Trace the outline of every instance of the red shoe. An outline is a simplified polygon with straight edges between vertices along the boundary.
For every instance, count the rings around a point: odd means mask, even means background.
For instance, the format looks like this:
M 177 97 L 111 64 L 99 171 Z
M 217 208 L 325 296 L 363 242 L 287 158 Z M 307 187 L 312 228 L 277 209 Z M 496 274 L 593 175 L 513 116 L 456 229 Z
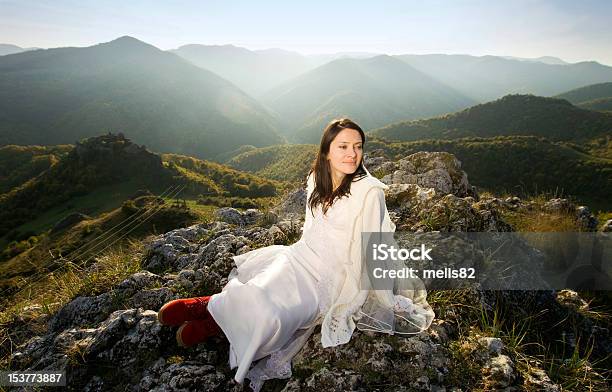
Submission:
M 212 317 L 209 317 L 204 320 L 197 320 L 185 322 L 177 331 L 176 335 L 176 339 L 179 345 L 183 347 L 189 347 L 207 340 L 209 337 L 219 335 L 221 331 L 220 328 Z
M 211 297 L 212 296 L 206 296 L 200 297 L 174 300 L 167 303 L 158 311 L 158 319 L 161 324 L 171 326 L 178 326 L 182 324 L 186 321 L 201 320 L 211 317 L 209 312 L 207 310 L 207 305 Z

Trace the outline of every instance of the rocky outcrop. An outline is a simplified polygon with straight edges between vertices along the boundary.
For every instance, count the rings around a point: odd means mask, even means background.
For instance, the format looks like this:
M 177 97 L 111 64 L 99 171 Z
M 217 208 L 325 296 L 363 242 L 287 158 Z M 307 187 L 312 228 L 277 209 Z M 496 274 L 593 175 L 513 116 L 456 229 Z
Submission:
M 306 207 L 306 193 L 305 184 L 304 184 L 288 194 L 280 204 L 271 210 L 271 213 L 274 220 L 295 220 L 299 221 L 304 219 L 304 215 Z
M 461 163 L 451 154 L 444 152 L 418 152 L 400 160 L 393 164 L 384 166 L 380 163 L 384 170 L 391 172 L 383 177 L 382 181 L 387 184 L 415 184 L 425 188 L 432 188 L 438 193 L 444 195 L 449 194 L 453 194 L 459 197 L 470 196 L 477 200 L 478 198 L 476 191 L 468 182 L 467 174 L 461 168 Z
M 577 206 L 567 199 L 558 198 L 554 198 L 549 200 L 544 204 L 542 209 L 547 212 L 559 213 L 572 215 L 582 228 L 586 231 L 597 231 L 598 221 L 587 206 Z
M 69 153 L 69 160 L 73 161 L 80 166 L 95 165 L 111 165 L 114 167 L 122 168 L 122 171 L 129 173 L 138 173 L 142 176 L 153 174 L 157 174 L 163 169 L 162 160 L 160 155 L 153 153 L 142 146 L 133 143 L 121 133 L 113 134 L 109 132 L 108 134 L 95 137 L 91 137 L 84 140 L 75 142 L 75 148 Z
M 241 213 L 230 208 L 218 213 L 219 221 L 174 230 L 149 240 L 141 260 L 142 270 L 100 295 L 74 298 L 50 319 L 47 330 L 21 343 L 10 357 L 12 370 L 67 370 L 69 389 L 91 391 L 121 390 L 142 391 L 194 391 L 243 390 L 232 381 L 234 372 L 228 368 L 229 347 L 226 339 L 216 338 L 190 349 L 179 348 L 174 340 L 174 329 L 160 326 L 155 314 L 165 302 L 175 298 L 211 294 L 222 289 L 233 266 L 232 257 L 260 247 L 276 244 L 289 244 L 300 236 L 301 224 L 282 219 L 282 213 L 264 226 L 255 225 L 257 212 Z M 529 292 L 493 292 L 474 288 L 463 291 L 460 299 L 431 301 L 438 317 L 427 331 L 409 337 L 393 336 L 356 331 L 348 344 L 325 349 L 320 345 L 320 332 L 316 331 L 293 361 L 293 378 L 265 383 L 264 390 L 300 391 L 305 390 L 346 391 L 393 390 L 466 391 L 466 385 L 480 385 L 486 390 L 560 390 L 536 362 L 525 372 L 501 339 L 474 331 L 459 331 L 463 320 L 474 308 L 483 310 L 483 317 L 488 318 L 501 307 L 507 320 L 523 320 L 543 309 L 549 309 L 546 324 L 536 327 L 547 331 L 547 340 L 558 341 L 578 332 L 563 330 L 562 321 L 570 317 L 578 321 L 580 332 L 594 338 L 596 355 L 603 356 L 612 352 L 608 331 L 586 315 L 583 303 L 570 292 L 555 296 L 553 291 Z M 478 198 L 454 157 L 439 153 L 419 153 L 391 165 L 383 158 L 376 161 L 380 169 L 394 168 L 386 179 L 389 185 L 386 196 L 392 218 L 399 228 L 421 235 L 438 235 L 443 231 L 507 231 L 512 229 L 500 216 L 499 208 L 525 208 L 519 198 Z M 303 189 L 294 193 L 277 211 L 294 211 L 303 218 L 305 193 Z M 458 301 L 465 306 L 454 306 L 453 301 Z M 524 274 L 516 279 L 530 278 Z
M 224 207 L 218 209 L 216 213 L 216 218 L 220 221 L 232 224 L 241 225 L 250 225 L 255 224 L 259 220 L 263 218 L 264 214 L 256 209 L 247 209 L 245 212 L 241 212 L 234 208 L 228 207 Z
M 451 154 L 439 152 L 419 152 L 400 160 L 396 163 L 379 162 L 379 170 L 391 171 L 381 179 L 390 186 L 385 195 L 388 207 L 395 215 L 399 223 L 397 229 L 420 232 L 433 230 L 450 232 L 459 231 L 512 231 L 511 227 L 503 221 L 499 212 L 500 201 L 496 199 L 480 199 L 474 186 L 469 184 L 466 173 L 462 171 L 460 162 Z

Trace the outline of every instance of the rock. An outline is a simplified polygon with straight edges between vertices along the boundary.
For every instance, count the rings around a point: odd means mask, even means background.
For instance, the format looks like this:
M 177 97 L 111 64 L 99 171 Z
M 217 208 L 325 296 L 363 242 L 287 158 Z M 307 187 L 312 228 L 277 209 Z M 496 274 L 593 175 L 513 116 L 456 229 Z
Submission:
M 542 369 L 530 368 L 529 371 L 525 377 L 525 387 L 529 390 L 535 390 L 545 392 L 559 392 L 560 390 L 559 386 L 553 383 L 548 376 Z
M 223 230 L 227 224 L 222 222 L 215 222 L 214 224 L 204 225 L 196 225 L 171 231 L 159 236 L 145 246 L 146 255 L 143 264 L 145 269 L 150 271 L 163 270 L 169 267 L 179 265 L 183 266 L 188 265 L 195 256 L 188 256 L 186 261 L 184 257 L 179 260 L 179 256 L 192 255 L 198 249 L 197 239 Z
M 388 161 L 382 156 L 374 156 L 372 157 L 364 156 L 364 164 L 368 169 L 370 172 L 375 171 L 384 163 Z
M 506 206 L 507 207 L 514 210 L 520 207 L 522 203 L 521 199 L 519 197 L 513 196 L 515 197 L 507 197 L 504 201 L 504 202 Z
M 408 209 L 417 208 L 421 208 L 430 204 L 436 195 L 434 188 L 422 188 L 421 186 L 414 184 L 391 184 L 385 194 L 385 198 L 388 208 L 399 207 Z
M 302 389 L 300 385 L 301 384 L 299 380 L 297 379 L 290 379 L 282 390 L 281 392 L 297 392 L 302 391 Z
M 85 387 L 84 390 L 86 392 L 101 392 L 105 390 L 104 387 L 104 383 L 102 378 L 97 376 L 94 376 L 88 383 Z
M 168 366 L 163 370 L 159 379 L 159 384 L 150 391 L 163 391 L 167 390 L 176 391 L 209 391 L 218 390 L 223 383 L 224 385 L 226 378 L 222 373 L 216 371 L 213 366 L 195 362 L 187 361 L 182 363 L 172 364 Z
M 497 202 L 498 199 L 494 199 L 489 201 L 481 200 L 471 205 L 479 216 L 478 221 L 477 231 L 488 232 L 507 232 L 514 231 L 510 225 L 504 221 L 499 210 L 499 205 Z
M 569 213 L 574 211 L 575 207 L 569 200 L 561 198 L 554 198 L 546 202 L 543 206 L 543 210 L 547 212 L 562 213 Z
M 500 338 L 486 337 L 481 337 L 478 341 L 488 352 L 491 356 L 495 356 L 500 355 L 502 350 L 504 346 Z
M 244 224 L 249 225 L 251 225 L 257 223 L 264 215 L 262 212 L 257 209 L 247 209 L 243 214 L 243 220 Z
M 583 228 L 588 231 L 597 231 L 598 221 L 587 206 L 579 206 L 576 210 L 576 219 L 579 225 Z
M 233 224 L 239 225 L 243 224 L 243 218 L 241 213 L 237 209 L 230 207 L 224 207 L 217 210 L 215 215 L 218 220 L 228 223 Z
M 477 199 L 478 197 L 474 190 L 470 185 L 467 178 L 467 174 L 461 170 L 461 163 L 451 154 L 444 152 L 418 152 L 400 160 L 397 164 L 398 169 L 391 174 L 384 176 L 382 181 L 387 184 L 415 184 L 425 188 L 433 188 L 435 191 L 444 195 L 449 194 L 453 194 L 459 197 L 471 196 Z
M 381 177 L 383 177 L 387 174 L 395 169 L 395 163 L 389 160 L 385 154 L 384 150 L 380 149 L 376 149 L 365 153 L 363 158 L 364 164 L 368 170 L 371 174 L 376 176 L 377 174 Z
M 157 275 L 145 270 L 146 271 L 141 271 L 134 274 L 120 283 L 116 289 L 123 290 L 125 295 L 131 295 L 138 291 L 156 284 L 162 283 L 163 279 Z
M 447 328 L 448 323 L 443 320 L 438 319 L 434 319 L 428 331 L 432 340 L 433 341 L 439 344 L 444 344 L 450 341 L 449 334 Z
M 373 371 L 380 372 L 391 369 L 392 365 L 391 361 L 386 357 L 395 350 L 388 344 L 380 342 L 376 342 L 378 343 L 373 344 L 371 356 L 366 363 Z
M 430 382 L 428 377 L 426 376 L 422 376 L 418 378 L 417 379 L 417 380 L 411 384 L 412 387 L 418 390 L 424 390 L 429 391 L 430 389 Z
M 561 290 L 557 292 L 556 297 L 558 302 L 563 305 L 571 307 L 577 310 L 587 310 L 589 307 L 588 303 L 581 298 L 578 293 L 572 290 L 564 289 L 566 290 Z
M 271 210 L 271 213 L 277 217 L 277 220 L 295 220 L 299 221 L 304 219 L 304 215 L 306 210 L 306 183 L 290 192 L 284 199 L 282 203 Z
M 66 328 L 75 327 L 79 327 L 102 321 L 123 302 L 129 302 L 130 297 L 136 294 L 139 296 L 133 301 L 151 306 L 156 306 L 158 302 L 172 296 L 167 290 L 155 293 L 162 295 L 156 299 L 150 297 L 148 301 L 143 298 L 147 295 L 155 297 L 155 294 L 150 293 L 146 294 L 144 290 L 154 285 L 162 284 L 164 279 L 147 271 L 141 271 L 132 275 L 117 285 L 115 290 L 103 293 L 97 296 L 79 296 L 64 306 L 54 315 L 50 321 L 49 326 L 50 331 L 56 332 Z
M 95 323 L 104 320 L 110 313 L 113 307 L 112 302 L 114 297 L 109 291 L 96 296 L 90 297 L 79 296 L 64 306 L 54 315 L 50 321 L 49 326 L 50 331 L 57 332 L 67 328 Z
M 500 209 L 507 204 L 497 198 L 480 200 L 477 194 L 467 181 L 467 175 L 460 168 L 460 163 L 449 153 L 416 153 L 397 162 L 395 172 L 384 177 L 383 181 L 389 186 L 385 193 L 386 202 L 393 220 L 398 230 L 407 230 L 416 232 L 439 231 L 487 231 L 491 232 L 512 231 L 511 226 L 503 221 Z M 508 200 L 512 205 L 520 203 L 520 198 Z
M 383 178 L 390 173 L 394 171 L 396 166 L 394 162 L 388 161 L 384 162 L 383 162 L 378 166 L 377 171 L 378 172 L 383 174 L 382 177 Z
M 181 263 L 177 269 L 186 268 L 202 268 L 206 266 L 217 268 L 223 266 L 228 267 L 227 263 L 234 264 L 231 258 L 235 253 L 235 251 L 245 245 L 243 239 L 232 234 L 227 233 L 213 239 L 201 248 L 195 258 L 189 260 L 188 264 Z M 265 229 L 261 229 L 262 233 L 255 238 L 261 239 L 263 244 L 268 245 L 272 245 L 272 240 Z M 221 268 L 224 272 L 227 268 Z
M 268 229 L 268 231 L 271 237 L 272 236 L 274 245 L 275 244 L 285 244 L 287 241 L 287 236 L 278 226 L 274 225 Z
M 256 209 L 248 209 L 243 213 L 234 208 L 228 207 L 224 207 L 217 210 L 215 215 L 217 219 L 223 222 L 236 225 L 242 226 L 255 224 L 264 217 L 263 213 Z
M 166 303 L 174 299 L 178 299 L 176 295 L 167 287 L 138 291 L 133 297 L 128 300 L 126 304 L 132 308 L 139 308 L 157 311 Z
M 508 356 L 504 355 L 499 355 L 491 359 L 488 365 L 490 372 L 490 379 L 494 382 L 497 387 L 505 388 L 512 384 L 516 377 L 514 370 L 514 365 L 512 361 Z
M 308 388 L 312 390 L 323 390 L 333 392 L 364 390 L 360 386 L 362 382 L 362 376 L 353 372 L 349 371 L 330 370 L 324 367 L 307 379 L 304 384 Z
M 157 321 L 157 313 L 153 311 L 144 311 L 140 309 L 117 310 L 95 328 L 70 328 L 57 333 L 52 331 L 43 337 L 32 339 L 12 354 L 11 359 L 15 364 L 20 364 L 36 369 L 52 369 L 59 370 L 66 369 L 75 361 L 86 361 L 95 358 L 110 360 L 125 372 L 133 372 L 138 371 L 139 367 L 135 362 L 146 357 L 148 352 L 158 353 L 161 347 L 161 341 L 169 338 L 168 331 L 162 331 L 161 326 Z M 140 357 L 134 356 L 134 352 L 140 352 Z M 69 379 L 69 384 L 74 383 L 78 381 Z M 78 378 L 78 372 L 70 375 Z

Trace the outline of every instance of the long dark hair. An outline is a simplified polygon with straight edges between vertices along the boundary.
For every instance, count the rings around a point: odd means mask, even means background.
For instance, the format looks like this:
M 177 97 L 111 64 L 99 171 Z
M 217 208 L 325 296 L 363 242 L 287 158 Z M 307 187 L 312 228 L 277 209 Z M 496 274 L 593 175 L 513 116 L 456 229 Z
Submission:
M 346 175 L 338 188 L 334 192 L 330 164 L 327 159 L 330 149 L 331 143 L 340 132 L 344 129 L 353 129 L 360 133 L 362 141 L 362 146 L 365 146 L 365 135 L 361 127 L 348 118 L 334 119 L 327 125 L 323 132 L 319 150 L 310 170 L 309 174 L 314 172 L 314 178 L 315 186 L 308 202 L 312 211 L 314 211 L 317 205 L 321 204 L 324 215 L 336 199 L 350 194 L 350 189 L 352 181 L 357 181 L 368 175 L 363 164 L 363 154 L 357 168 L 354 173 Z

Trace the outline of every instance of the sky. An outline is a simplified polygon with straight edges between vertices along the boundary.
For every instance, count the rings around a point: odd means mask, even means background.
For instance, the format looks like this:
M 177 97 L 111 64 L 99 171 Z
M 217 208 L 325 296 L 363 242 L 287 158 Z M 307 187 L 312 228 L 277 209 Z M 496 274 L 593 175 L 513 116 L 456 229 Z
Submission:
M 221 45 L 230 44 L 251 49 L 280 48 L 306 54 L 345 52 L 367 52 L 393 54 L 419 54 L 434 53 L 511 56 L 533 58 L 543 56 L 555 56 L 569 62 L 593 61 L 612 66 L 612 22 L 612 1 L 578 0 L 528 0 L 494 1 L 468 0 L 430 1 L 354 0 L 350 1 L 318 0 L 299 1 L 233 0 L 209 1 L 166 0 L 96 1 L 85 0 L 17 1 L 0 0 L 0 42 L 26 47 L 88 46 L 128 35 L 166 50 L 189 44 Z

